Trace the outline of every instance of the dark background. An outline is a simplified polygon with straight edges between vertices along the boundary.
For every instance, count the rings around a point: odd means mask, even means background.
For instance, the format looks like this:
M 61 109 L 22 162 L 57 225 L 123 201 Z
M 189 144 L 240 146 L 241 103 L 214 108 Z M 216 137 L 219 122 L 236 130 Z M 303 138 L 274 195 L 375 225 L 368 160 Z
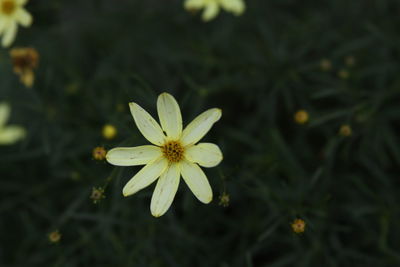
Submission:
M 20 28 L 14 45 L 35 47 L 41 55 L 35 85 L 30 89 L 24 87 L 13 72 L 8 50 L 0 49 L 0 100 L 9 102 L 12 107 L 11 122 L 25 127 L 29 135 L 16 145 L 0 147 L 0 266 L 269 266 L 354 266 L 370 267 L 400 266 L 400 194 L 400 120 L 400 2 L 387 0 L 338 0 L 334 1 L 246 0 L 247 10 L 240 18 L 223 11 L 216 19 L 207 23 L 202 22 L 199 14 L 194 15 L 184 10 L 182 1 L 95 0 L 55 1 L 30 1 L 25 8 L 35 17 L 31 28 Z M 122 188 L 140 167 L 117 167 L 92 159 L 92 148 L 102 145 L 107 149 L 119 146 L 134 146 L 148 143 L 137 130 L 129 111 L 128 102 L 135 101 L 155 116 L 157 95 L 165 91 L 174 95 L 181 106 L 185 125 L 207 108 L 220 107 L 224 114 L 204 140 L 219 144 L 224 154 L 224 160 L 218 167 L 205 170 L 214 191 L 214 201 L 208 205 L 200 204 L 183 182 L 169 211 L 160 218 L 151 217 L 149 208 L 153 185 L 128 198 L 122 196 Z M 105 199 L 95 205 L 90 198 L 92 186 L 106 186 Z M 108 122 L 119 130 L 116 139 L 105 140 L 100 130 Z M 295 218 L 302 218 L 307 224 L 304 234 L 295 234 L 289 226 Z M 292 116 L 300 109 L 307 110 L 311 119 L 304 125 L 296 124 Z M 230 205 L 225 208 L 218 204 L 218 196 L 225 191 L 230 195 Z M 57 228 L 63 236 L 57 244 L 50 244 L 48 234 Z M 343 123 L 352 126 L 352 136 L 344 137 L 337 133 Z M 333 68 L 324 71 L 320 65 L 322 59 L 330 60 Z M 347 57 L 354 57 L 355 65 L 346 64 Z M 348 78 L 339 77 L 339 71 L 347 72 Z

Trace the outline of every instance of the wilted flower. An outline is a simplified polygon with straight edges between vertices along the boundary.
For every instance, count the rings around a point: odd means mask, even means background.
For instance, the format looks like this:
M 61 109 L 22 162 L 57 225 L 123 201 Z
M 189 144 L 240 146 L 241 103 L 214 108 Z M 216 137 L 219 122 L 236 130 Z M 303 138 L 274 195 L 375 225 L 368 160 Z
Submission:
M 104 160 L 106 157 L 106 153 L 107 153 L 104 147 L 95 147 L 92 152 L 92 155 L 95 160 Z
M 16 74 L 20 76 L 20 79 L 23 84 L 28 87 L 32 87 L 34 80 L 34 72 L 33 70 L 37 67 L 39 59 L 39 55 L 35 48 L 13 48 L 10 52 L 11 57 L 13 65 L 13 69 Z
M 123 187 L 123 196 L 129 196 L 146 187 L 159 178 L 151 199 L 151 212 L 153 216 L 158 217 L 164 214 L 169 208 L 172 203 L 178 188 L 181 176 L 196 197 L 203 203 L 209 203 L 213 196 L 211 187 L 205 174 L 199 166 L 208 167 L 213 167 L 219 164 L 223 157 L 218 145 L 210 143 L 198 143 L 201 138 L 210 130 L 214 123 L 221 118 L 221 110 L 217 108 L 210 109 L 197 116 L 182 132 L 182 118 L 179 106 L 174 97 L 167 93 L 163 93 L 158 96 L 157 105 L 158 114 L 162 127 L 153 119 L 153 117 L 137 104 L 133 102 L 129 104 L 134 120 L 139 130 L 147 140 L 153 144 L 134 147 L 126 147 L 114 148 L 107 153 L 107 161 L 113 165 L 122 166 L 146 165 Z
M 204 9 L 202 16 L 203 21 L 209 21 L 215 18 L 218 14 L 221 8 L 227 11 L 232 13 L 237 16 L 242 14 L 245 10 L 245 2 L 242 0 L 186 0 L 184 4 L 185 9 L 189 11 L 193 11 L 197 10 Z
M 309 117 L 308 112 L 307 112 L 304 110 L 300 110 L 295 113 L 294 118 L 295 122 L 299 124 L 304 124 L 308 121 Z
M 300 219 L 295 219 L 291 225 L 293 231 L 298 234 L 301 233 L 303 233 L 305 230 L 306 222 L 305 224 L 304 220 Z
M 102 130 L 102 134 L 105 139 L 113 139 L 117 134 L 117 130 L 115 126 L 110 124 L 105 124 L 107 125 L 104 125 Z
M 10 115 L 11 110 L 9 105 L 5 103 L 0 103 L 0 145 L 3 145 L 12 144 L 25 137 L 26 133 L 23 127 L 12 125 L 6 126 L 6 123 Z
M 31 25 L 32 21 L 32 16 L 22 7 L 26 4 L 27 0 L 0 0 L 0 35 L 3 34 L 2 43 L 2 47 L 7 47 L 11 45 L 15 38 L 17 31 L 17 24 L 21 24 L 23 26 L 27 27 Z

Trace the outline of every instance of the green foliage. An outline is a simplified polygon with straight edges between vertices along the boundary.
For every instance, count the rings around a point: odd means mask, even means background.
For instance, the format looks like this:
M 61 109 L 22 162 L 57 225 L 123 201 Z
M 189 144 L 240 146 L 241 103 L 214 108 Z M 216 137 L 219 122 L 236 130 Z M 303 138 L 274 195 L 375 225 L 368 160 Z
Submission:
M 269 266 L 400 266 L 400 207 L 400 136 L 400 37 L 399 2 L 394 0 L 366 1 L 338 1 L 247 0 L 247 10 L 240 18 L 224 12 L 208 24 L 184 10 L 182 1 L 116 1 L 108 0 L 56 1 L 30 1 L 26 7 L 34 16 L 34 24 L 28 30 L 20 27 L 15 46 L 32 46 L 40 52 L 40 61 L 33 88 L 26 89 L 15 75 L 6 49 L 0 50 L 0 99 L 12 104 L 11 122 L 26 127 L 29 135 L 19 144 L 0 147 L 0 266 Z M 153 185 L 128 198 L 122 196 L 122 187 L 141 167 L 116 167 L 92 159 L 92 149 L 100 145 L 108 149 L 119 146 L 134 146 L 147 143 L 137 130 L 129 111 L 128 102 L 135 101 L 156 116 L 156 95 L 165 91 L 173 94 L 181 106 L 185 125 L 201 112 L 212 107 L 222 108 L 223 116 L 204 139 L 220 145 L 225 160 L 216 168 L 205 170 L 214 191 L 214 201 L 207 206 L 198 202 L 183 181 L 172 206 L 165 216 L 152 218 L 149 208 Z M 112 124 L 119 130 L 116 139 L 105 140 L 100 132 L 105 124 Z M 95 205 L 90 197 L 92 187 L 105 186 L 105 198 Z M 303 218 L 307 224 L 304 234 L 294 234 L 290 225 L 295 218 Z M 292 116 L 302 108 L 311 116 L 305 125 L 296 124 Z M 58 244 L 50 244 L 48 234 L 57 229 L 63 234 Z M 230 197 L 229 207 L 218 206 L 218 196 L 225 191 Z M 340 125 L 351 125 L 353 135 L 346 137 L 338 135 Z M 323 70 L 320 65 L 323 58 L 331 61 L 331 69 Z M 346 57 L 354 57 L 354 65 L 346 64 Z M 338 73 L 345 70 L 348 78 L 341 78 Z

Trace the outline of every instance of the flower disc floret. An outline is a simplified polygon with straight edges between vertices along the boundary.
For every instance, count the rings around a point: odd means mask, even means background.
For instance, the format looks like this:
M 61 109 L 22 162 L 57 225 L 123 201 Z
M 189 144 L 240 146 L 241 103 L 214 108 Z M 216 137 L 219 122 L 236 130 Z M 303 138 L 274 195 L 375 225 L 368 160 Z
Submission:
M 164 155 L 170 163 L 171 162 L 178 162 L 182 160 L 184 155 L 184 148 L 179 141 L 169 141 L 163 146 L 161 148 Z
M 10 15 L 13 14 L 16 9 L 16 5 L 14 0 L 6 0 L 2 2 L 1 7 L 2 13 L 6 15 Z

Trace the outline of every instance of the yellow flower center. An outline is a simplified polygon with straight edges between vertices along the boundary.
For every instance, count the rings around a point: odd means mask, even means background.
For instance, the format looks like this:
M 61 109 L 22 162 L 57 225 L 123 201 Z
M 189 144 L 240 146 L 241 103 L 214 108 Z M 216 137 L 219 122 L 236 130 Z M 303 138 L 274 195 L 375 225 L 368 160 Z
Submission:
M 164 155 L 168 160 L 170 162 L 178 162 L 182 160 L 183 158 L 184 153 L 184 149 L 182 145 L 181 145 L 179 141 L 170 141 L 165 144 L 165 145 L 161 147 Z
M 14 0 L 4 0 L 6 1 L 2 1 L 1 5 L 1 9 L 3 14 L 9 15 L 13 14 L 16 8 L 16 5 Z

